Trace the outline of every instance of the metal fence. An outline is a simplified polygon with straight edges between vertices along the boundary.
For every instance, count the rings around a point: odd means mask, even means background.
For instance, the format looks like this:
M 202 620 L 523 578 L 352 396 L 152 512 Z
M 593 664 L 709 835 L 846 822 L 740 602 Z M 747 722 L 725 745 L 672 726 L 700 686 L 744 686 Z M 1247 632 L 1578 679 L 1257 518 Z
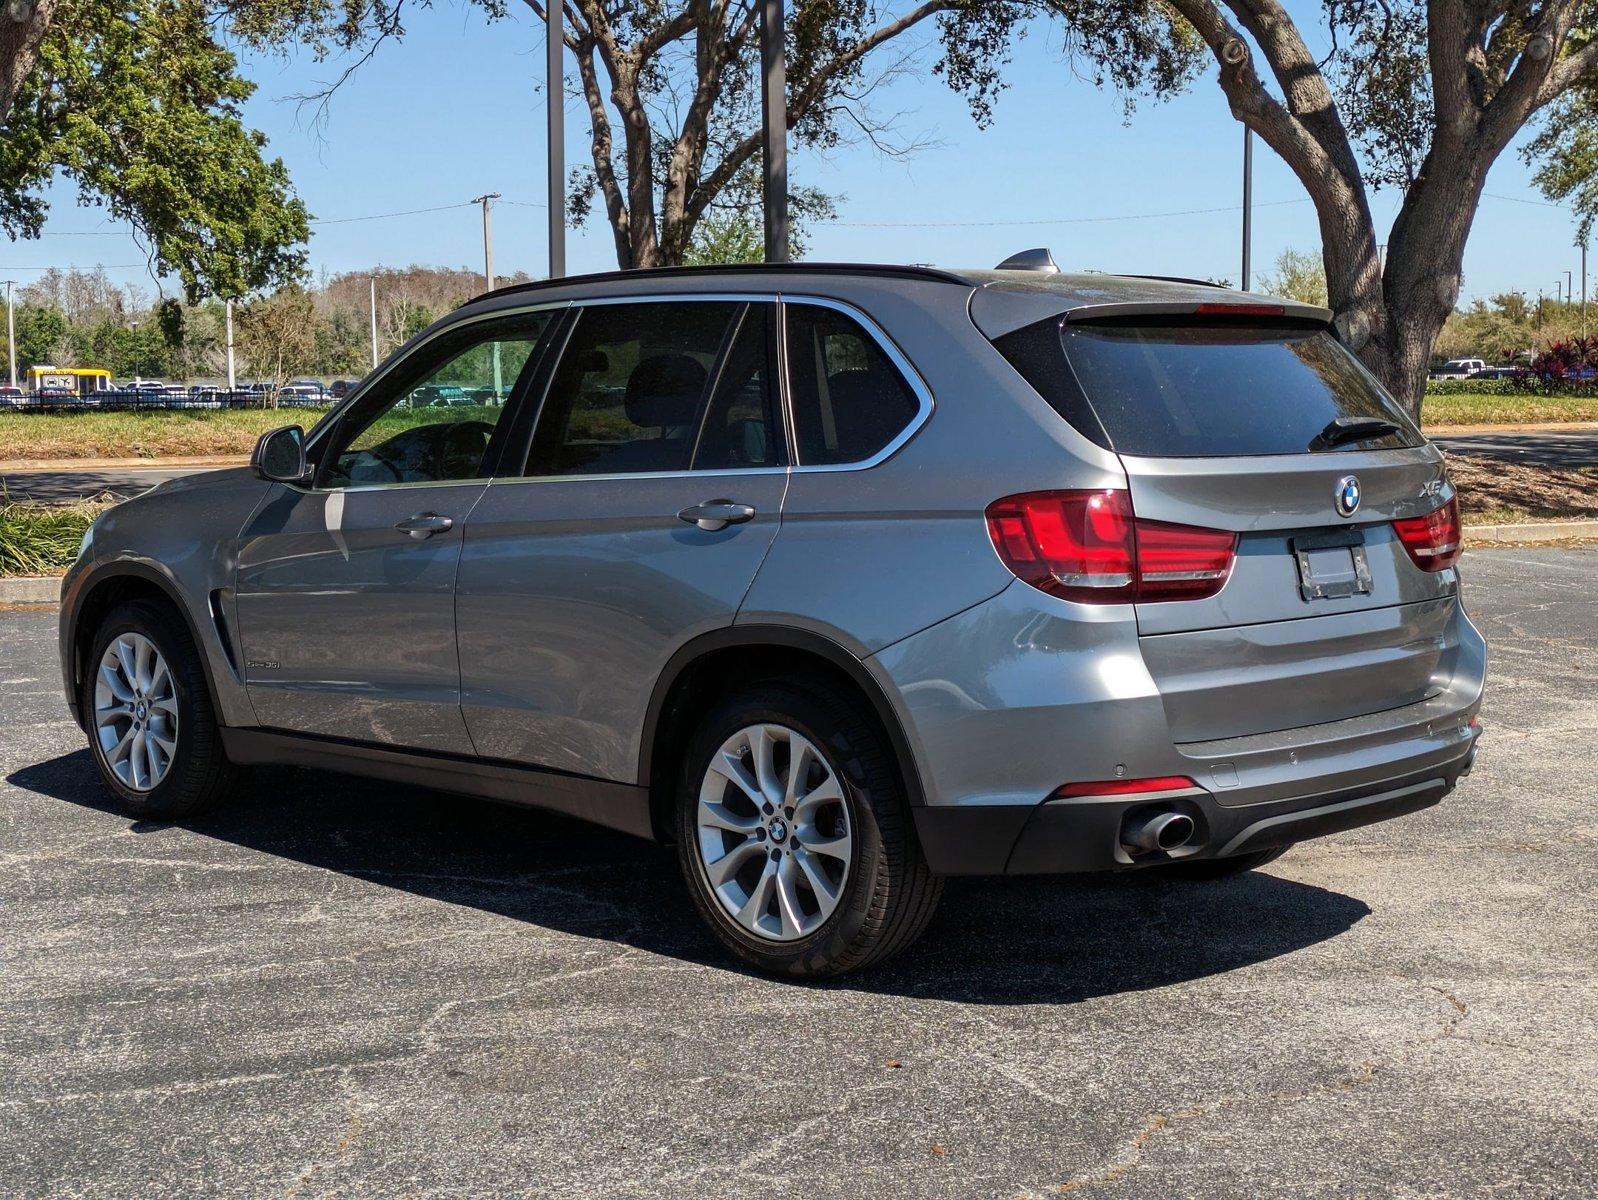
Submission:
M 0 412 L 146 412 L 178 410 L 265 409 L 326 409 L 338 401 L 329 392 L 317 395 L 249 389 L 194 388 L 183 392 L 142 389 L 119 389 L 103 390 L 80 395 L 44 392 L 0 395 Z

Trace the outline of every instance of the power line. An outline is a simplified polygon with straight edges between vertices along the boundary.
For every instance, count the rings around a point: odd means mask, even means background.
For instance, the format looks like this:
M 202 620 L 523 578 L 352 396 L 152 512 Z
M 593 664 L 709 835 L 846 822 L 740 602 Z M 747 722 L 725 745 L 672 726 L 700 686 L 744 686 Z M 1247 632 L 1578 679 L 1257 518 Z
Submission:
M 475 202 L 469 201 L 452 204 L 403 211 L 339 218 L 313 220 L 309 224 L 317 226 L 362 222 L 402 217 L 446 211 L 473 206 Z
M 1061 225 L 1163 219 L 1177 217 L 1237 212 L 1242 210 L 1241 205 L 1137 214 L 1123 214 L 1089 217 L 942 222 L 934 221 L 882 222 L 864 222 L 831 220 L 814 222 L 819 225 L 866 228 L 960 228 Z M 1255 209 L 1310 203 L 1310 199 L 1306 197 L 1252 205 Z
M 1493 199 L 1527 205 L 1553 208 L 1568 211 L 1568 206 L 1560 203 L 1484 192 L 1483 195 Z

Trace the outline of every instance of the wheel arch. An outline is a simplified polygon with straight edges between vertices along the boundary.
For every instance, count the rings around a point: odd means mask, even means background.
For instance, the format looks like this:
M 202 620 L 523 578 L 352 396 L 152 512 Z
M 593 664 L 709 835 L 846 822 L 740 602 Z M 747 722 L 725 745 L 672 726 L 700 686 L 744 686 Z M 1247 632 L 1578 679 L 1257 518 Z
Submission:
M 94 628 L 118 604 L 139 599 L 154 600 L 177 612 L 197 650 L 213 702 L 220 700 L 213 665 L 200 629 L 175 580 L 162 566 L 138 560 L 114 559 L 95 565 L 76 589 L 69 618 L 64 621 L 63 669 L 67 674 L 69 704 L 75 720 L 82 728 L 85 718 L 78 698 L 85 675 L 85 661 Z
M 652 819 L 657 838 L 670 841 L 672 792 L 692 725 L 685 710 L 686 702 L 705 693 L 721 694 L 741 684 L 792 672 L 835 680 L 864 699 L 887 738 L 912 806 L 920 806 L 923 797 L 919 769 L 904 727 L 883 686 L 856 655 L 825 635 L 784 626 L 744 625 L 714 631 L 687 642 L 666 663 L 652 693 L 641 733 L 638 782 L 649 790 Z

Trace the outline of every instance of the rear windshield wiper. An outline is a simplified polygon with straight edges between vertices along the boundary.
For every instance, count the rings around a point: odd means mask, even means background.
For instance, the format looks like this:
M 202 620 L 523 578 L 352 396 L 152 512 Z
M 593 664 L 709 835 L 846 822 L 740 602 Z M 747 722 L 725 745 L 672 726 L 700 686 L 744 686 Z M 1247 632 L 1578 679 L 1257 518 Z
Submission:
M 1334 419 L 1312 440 L 1307 449 L 1311 452 L 1332 448 L 1347 443 L 1385 436 L 1402 432 L 1400 425 L 1386 419 L 1377 417 L 1356 417 L 1347 416 Z

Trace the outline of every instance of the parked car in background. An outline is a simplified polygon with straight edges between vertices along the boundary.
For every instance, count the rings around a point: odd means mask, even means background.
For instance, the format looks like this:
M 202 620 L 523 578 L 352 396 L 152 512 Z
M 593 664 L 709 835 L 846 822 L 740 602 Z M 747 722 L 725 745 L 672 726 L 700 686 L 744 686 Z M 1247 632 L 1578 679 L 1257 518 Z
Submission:
M 284 386 L 277 393 L 279 407 L 318 407 L 328 402 L 327 394 L 320 383 L 313 381 L 295 381 Z
M 1474 762 L 1486 647 L 1461 604 L 1459 506 L 1440 453 L 1341 343 L 1328 310 L 1204 285 L 1031 269 L 969 271 L 803 264 L 661 270 L 523 284 L 483 296 L 423 333 L 310 432 L 289 425 L 262 436 L 249 467 L 171 480 L 99 517 L 61 586 L 61 679 L 106 790 L 139 819 L 179 820 L 227 797 L 234 767 L 272 763 L 339 770 L 547 808 L 674 845 L 687 893 L 716 936 L 748 965 L 789 976 L 830 975 L 874 964 L 910 944 L 931 920 L 945 876 L 1138 870 L 1193 881 L 1250 871 L 1304 840 L 1411 813 L 1441 801 Z M 1206 903 L 1221 933 L 1299 917 L 1241 888 Z M 491 356 L 511 389 L 502 409 L 408 403 L 487 385 Z
M 329 389 L 330 395 L 336 400 L 342 399 L 358 386 L 358 381 L 342 379 L 333 382 Z
M 411 394 L 409 401 L 410 407 L 441 407 L 471 405 L 475 403 L 464 387 L 458 385 L 436 384 L 429 384 L 417 388 Z
M 1518 377 L 1525 368 L 1510 366 L 1487 366 L 1476 374 L 1473 378 L 1488 380 L 1511 379 Z
M 9 408 L 17 408 L 25 406 L 28 402 L 28 395 L 21 387 L 9 385 L 0 385 L 0 407 Z
M 1488 370 L 1488 365 L 1484 360 L 1472 358 L 1447 360 L 1442 366 L 1431 372 L 1429 376 L 1433 380 L 1465 379 L 1474 377 Z

